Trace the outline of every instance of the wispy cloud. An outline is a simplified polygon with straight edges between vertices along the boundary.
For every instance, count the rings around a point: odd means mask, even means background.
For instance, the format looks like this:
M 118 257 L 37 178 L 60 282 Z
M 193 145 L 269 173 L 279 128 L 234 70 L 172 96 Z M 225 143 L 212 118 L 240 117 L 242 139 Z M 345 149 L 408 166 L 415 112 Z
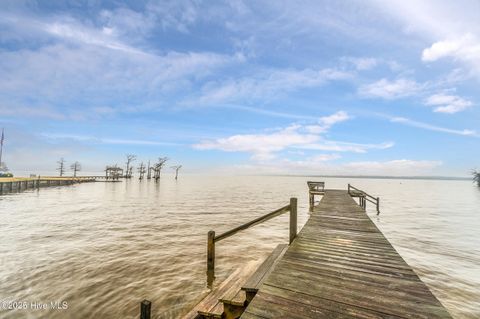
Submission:
M 168 142 L 147 140 L 132 139 L 106 138 L 99 137 L 86 135 L 62 134 L 50 133 L 43 133 L 42 136 L 51 140 L 72 140 L 92 144 L 100 144 L 123 145 L 134 145 L 157 146 L 167 146 L 180 145 L 182 144 Z
M 337 157 L 328 155 L 317 157 L 311 157 L 298 161 L 286 159 L 280 159 L 276 161 L 238 165 L 234 167 L 236 171 L 249 173 L 280 174 L 284 174 L 288 172 L 292 174 L 316 174 L 328 172 L 328 174 L 349 175 L 364 175 L 403 176 L 419 176 L 432 174 L 433 171 L 443 165 L 442 161 L 432 160 L 421 160 L 399 159 L 384 161 L 373 161 L 351 162 L 340 164 L 329 162 Z
M 308 120 L 313 121 L 319 118 L 311 115 L 306 115 L 290 113 L 274 111 L 257 107 L 243 105 L 227 104 L 222 104 L 221 107 L 227 109 L 239 110 L 268 116 L 275 117 L 292 119 L 303 120 Z
M 335 141 L 323 140 L 313 144 L 306 144 L 297 147 L 303 149 L 316 150 L 327 151 L 342 152 L 365 153 L 369 150 L 376 149 L 386 149 L 390 148 L 394 146 L 394 142 L 387 142 L 376 144 L 369 144 L 355 143 Z
M 345 80 L 353 77 L 352 73 L 346 71 L 328 68 L 322 69 L 305 69 L 301 70 L 291 69 L 270 69 L 257 72 L 250 76 L 237 79 L 231 79 L 206 83 L 203 88 L 201 95 L 190 101 L 184 102 L 187 104 L 212 104 L 230 102 L 261 100 L 266 100 L 278 98 L 288 92 L 292 92 L 304 88 L 309 88 L 321 86 L 331 81 Z
M 423 174 L 427 173 L 433 169 L 438 167 L 444 164 L 440 161 L 436 161 L 420 160 L 422 161 L 403 159 L 398 160 L 394 160 L 382 162 L 377 161 L 355 162 L 348 163 L 344 165 L 344 168 L 357 174 L 362 175 L 371 175 L 382 174 L 392 176 Z
M 418 128 L 434 131 L 452 134 L 457 135 L 468 136 L 479 137 L 478 133 L 474 130 L 465 129 L 461 130 L 452 129 L 438 126 L 422 122 L 417 121 L 402 117 L 390 117 L 390 122 L 398 123 Z
M 357 70 L 361 71 L 368 70 L 372 69 L 378 65 L 380 61 L 376 58 L 370 57 L 342 57 L 340 60 L 347 63 L 352 64 Z
M 317 124 L 313 125 L 308 125 L 304 128 L 310 133 L 317 134 L 323 133 L 330 129 L 335 124 L 349 120 L 351 118 L 347 113 L 343 111 L 339 111 L 329 116 L 321 117 L 317 122 Z

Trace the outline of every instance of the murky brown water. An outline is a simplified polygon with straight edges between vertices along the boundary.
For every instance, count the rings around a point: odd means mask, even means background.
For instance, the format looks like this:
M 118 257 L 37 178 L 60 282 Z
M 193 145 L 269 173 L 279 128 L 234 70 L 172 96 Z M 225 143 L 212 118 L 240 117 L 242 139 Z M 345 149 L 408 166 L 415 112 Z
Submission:
M 205 289 L 205 246 L 208 229 L 222 232 L 287 204 L 290 197 L 299 197 L 299 228 L 308 218 L 306 181 L 315 178 L 293 177 L 213 177 L 184 175 L 176 182 L 168 175 L 159 182 L 130 180 L 119 183 L 90 183 L 0 196 L 0 301 L 28 302 L 28 310 L 3 310 L 0 303 L 0 318 L 138 318 L 139 302 L 146 297 L 153 302 L 152 310 L 157 318 L 175 318 L 194 304 Z M 369 214 L 400 253 L 456 318 L 480 318 L 480 190 L 468 181 L 446 181 L 347 179 L 326 178 L 327 188 L 345 188 L 348 182 L 382 198 L 382 214 L 377 218 L 372 210 Z M 288 239 L 288 216 L 286 215 L 238 234 L 217 244 L 216 273 L 220 280 L 228 275 L 233 268 L 244 262 L 265 256 L 279 243 L 286 243 Z M 33 304 L 39 306 L 56 300 L 68 309 L 51 310 L 31 309 Z

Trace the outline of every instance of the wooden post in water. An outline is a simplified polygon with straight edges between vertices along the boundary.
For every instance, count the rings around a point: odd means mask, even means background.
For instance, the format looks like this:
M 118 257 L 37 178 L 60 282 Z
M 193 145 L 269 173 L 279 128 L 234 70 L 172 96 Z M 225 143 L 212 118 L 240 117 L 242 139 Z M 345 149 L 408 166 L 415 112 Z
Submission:
M 290 198 L 290 223 L 289 240 L 289 244 L 291 244 L 295 238 L 297 233 L 297 198 Z
M 210 231 L 208 232 L 207 251 L 207 284 L 210 288 L 212 285 L 213 281 L 215 277 L 214 271 L 215 263 L 215 231 Z
M 378 216 L 380 213 L 380 208 L 379 210 L 380 206 L 380 199 L 381 198 L 377 197 L 376 207 L 377 213 Z
M 151 317 L 151 302 L 145 299 L 145 300 L 142 301 L 140 305 L 140 319 L 150 319 Z

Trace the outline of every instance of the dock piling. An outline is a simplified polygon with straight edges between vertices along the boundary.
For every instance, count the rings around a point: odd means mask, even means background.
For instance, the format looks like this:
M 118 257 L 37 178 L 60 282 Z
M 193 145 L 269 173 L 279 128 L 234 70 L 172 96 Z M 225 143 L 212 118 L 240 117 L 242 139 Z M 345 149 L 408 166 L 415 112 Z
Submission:
M 150 319 L 151 317 L 151 302 L 145 299 L 145 300 L 142 301 L 140 307 L 140 319 Z
M 295 238 L 297 234 L 297 198 L 290 198 L 290 213 L 289 240 L 289 244 L 291 244 Z
M 207 282 L 208 286 L 211 286 L 215 277 L 214 273 L 215 263 L 215 231 L 209 231 L 208 233 L 207 246 Z

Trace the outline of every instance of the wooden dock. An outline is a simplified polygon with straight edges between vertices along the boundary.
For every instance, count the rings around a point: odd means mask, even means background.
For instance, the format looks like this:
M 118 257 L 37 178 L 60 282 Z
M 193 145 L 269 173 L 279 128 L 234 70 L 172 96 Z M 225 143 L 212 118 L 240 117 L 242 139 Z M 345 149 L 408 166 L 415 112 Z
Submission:
M 260 318 L 452 318 L 447 311 L 407 263 L 401 257 L 367 215 L 364 209 L 355 202 L 347 190 L 326 190 L 319 205 L 314 206 L 311 216 L 303 228 L 264 281 L 253 299 L 247 306 L 241 318 L 247 319 Z
M 311 215 L 303 228 L 297 235 L 297 198 L 291 198 L 289 204 L 219 235 L 212 230 L 207 235 L 207 284 L 212 288 L 209 294 L 187 313 L 181 319 L 238 319 L 291 318 L 295 319 L 312 318 L 422 318 L 426 319 L 451 318 L 448 312 L 400 255 L 366 214 L 367 201 L 375 205 L 376 212 L 380 215 L 380 199 L 348 184 L 347 190 L 327 190 L 323 182 L 308 182 Z M 215 275 L 215 243 L 246 229 L 286 213 L 290 213 L 289 244 L 279 244 L 266 259 L 244 265 L 234 271 L 223 283 L 211 285 Z M 144 300 L 141 304 L 141 319 L 150 319 L 150 301 Z M 317 206 L 315 200 L 315 195 L 323 197 Z
M 0 194 L 12 192 L 20 192 L 29 189 L 35 189 L 43 187 L 60 186 L 70 185 L 79 183 L 92 182 L 96 181 L 96 176 L 85 176 L 83 177 L 31 177 L 27 178 L 17 177 L 0 178 Z

